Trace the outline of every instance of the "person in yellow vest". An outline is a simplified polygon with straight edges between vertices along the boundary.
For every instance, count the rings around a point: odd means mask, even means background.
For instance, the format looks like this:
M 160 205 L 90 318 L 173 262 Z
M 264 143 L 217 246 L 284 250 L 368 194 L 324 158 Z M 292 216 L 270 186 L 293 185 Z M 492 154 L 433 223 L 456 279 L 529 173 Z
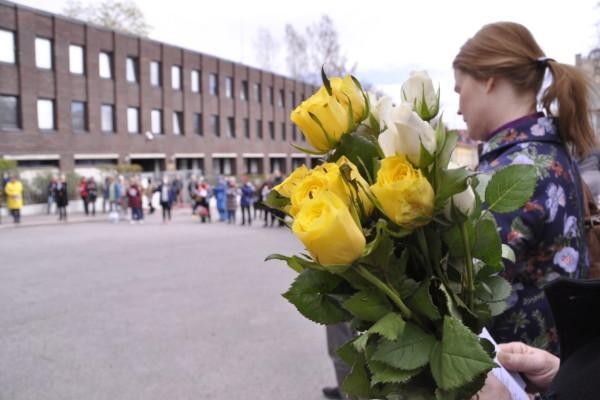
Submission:
M 10 181 L 6 184 L 4 189 L 7 200 L 7 207 L 13 217 L 14 223 L 20 223 L 20 211 L 23 205 L 23 185 L 18 179 L 16 175 L 12 175 Z

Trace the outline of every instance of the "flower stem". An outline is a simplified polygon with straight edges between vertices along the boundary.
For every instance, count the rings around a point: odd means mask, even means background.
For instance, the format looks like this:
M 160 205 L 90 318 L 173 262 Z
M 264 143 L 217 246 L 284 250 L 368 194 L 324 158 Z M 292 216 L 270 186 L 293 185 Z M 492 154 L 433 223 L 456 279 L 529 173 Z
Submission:
M 389 297 L 395 305 L 399 308 L 402 315 L 405 319 L 411 319 L 413 315 L 412 311 L 406 306 L 398 294 L 391 288 L 374 275 L 364 267 L 358 264 L 357 271 L 360 275 L 379 289 Z
M 461 225 L 461 236 L 462 236 L 465 253 L 465 268 L 466 268 L 464 289 L 466 294 L 465 299 L 468 307 L 472 310 L 473 304 L 474 287 L 473 272 L 473 266 L 469 236 L 467 231 L 466 222 L 462 222 Z
M 431 261 L 428 247 L 427 242 L 423 228 L 417 228 L 416 230 L 417 236 L 417 240 L 421 251 L 425 260 L 425 267 L 427 271 L 428 275 L 432 275 L 432 265 Z

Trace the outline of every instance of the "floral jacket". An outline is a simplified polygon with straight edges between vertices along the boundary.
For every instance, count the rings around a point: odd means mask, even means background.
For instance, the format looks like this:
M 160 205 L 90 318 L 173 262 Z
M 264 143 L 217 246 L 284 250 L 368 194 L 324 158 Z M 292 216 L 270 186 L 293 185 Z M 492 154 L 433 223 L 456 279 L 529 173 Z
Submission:
M 498 342 L 521 341 L 557 354 L 559 350 L 555 326 L 550 309 L 542 289 L 544 284 L 560 276 L 583 278 L 587 273 L 588 257 L 583 232 L 583 199 L 579 172 L 558 134 L 554 121 L 540 113 L 518 119 L 498 129 L 483 147 L 479 168 L 481 172 L 494 171 L 513 164 L 528 164 L 536 167 L 537 183 L 533 196 L 523 208 L 511 213 L 494 215 L 501 232 L 502 241 L 510 246 L 515 252 L 516 260 L 514 264 L 505 260 L 505 269 L 502 274 L 514 287 L 508 302 L 508 309 L 502 314 L 495 318 L 489 328 L 492 335 Z

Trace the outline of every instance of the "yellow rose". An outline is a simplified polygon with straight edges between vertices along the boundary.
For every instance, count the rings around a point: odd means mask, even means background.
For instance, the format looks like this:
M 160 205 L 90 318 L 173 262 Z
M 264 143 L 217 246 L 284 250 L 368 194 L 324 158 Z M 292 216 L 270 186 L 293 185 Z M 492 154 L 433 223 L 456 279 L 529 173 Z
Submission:
M 434 204 L 434 193 L 431 186 L 420 170 L 416 169 L 408 162 L 404 156 L 392 156 L 382 160 L 381 167 L 377 174 L 377 181 L 371 188 L 372 192 L 379 201 L 386 215 L 395 223 L 406 228 L 412 229 L 427 223 L 433 214 Z
M 365 192 L 365 190 L 369 191 L 369 184 L 365 180 L 360 174 L 357 167 L 349 160 L 345 156 L 341 156 L 336 163 L 340 167 L 345 164 L 349 165 L 351 169 L 350 177 L 358 182 L 358 197 L 363 205 L 366 215 L 370 215 L 373 210 L 373 205 L 371 201 Z
M 282 197 L 290 198 L 291 194 L 293 190 L 297 185 L 305 176 L 309 174 L 309 170 L 304 164 L 298 168 L 291 173 L 283 182 L 273 188 L 273 190 L 277 191 Z
M 338 100 L 334 95 L 330 96 L 323 88 L 309 98 L 302 102 L 291 114 L 291 119 L 300 129 L 310 144 L 319 151 L 326 152 L 335 147 L 339 141 L 342 135 L 348 132 L 350 128 L 349 121 L 349 109 Z M 314 115 L 320 122 L 321 126 L 312 118 L 310 114 Z M 329 137 L 329 141 L 326 135 L 326 133 Z
M 345 203 L 333 193 L 324 191 L 314 198 L 307 201 L 294 220 L 292 230 L 305 246 L 315 260 L 322 265 L 329 265 L 350 264 L 362 254 L 366 244 L 365 238 L 361 230 L 354 221 Z
M 335 77 L 329 79 L 331 86 L 333 95 L 343 104 L 347 106 L 349 100 L 351 104 L 353 113 L 353 121 L 357 124 L 361 122 L 364 118 L 365 107 L 366 105 L 365 98 L 361 89 L 354 81 L 351 75 L 347 75 L 343 78 Z
M 349 196 L 348 191 L 339 173 L 339 169 L 337 165 L 332 163 L 328 163 L 318 166 L 313 170 L 298 183 L 292 191 L 290 199 L 291 203 L 290 213 L 293 217 L 298 213 L 305 202 L 316 197 L 323 191 L 329 191 L 335 193 L 347 206 L 349 203 Z

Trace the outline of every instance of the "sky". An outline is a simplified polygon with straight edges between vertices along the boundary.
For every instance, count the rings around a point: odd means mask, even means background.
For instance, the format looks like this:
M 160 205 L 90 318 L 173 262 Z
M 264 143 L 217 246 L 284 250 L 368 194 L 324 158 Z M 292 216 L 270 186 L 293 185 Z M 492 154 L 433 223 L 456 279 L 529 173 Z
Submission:
M 285 63 L 284 26 L 289 23 L 301 32 L 325 14 L 329 15 L 338 31 L 342 52 L 352 64 L 357 63 L 355 75 L 359 80 L 367 81 L 398 101 L 402 84 L 413 70 L 427 70 L 435 83 L 441 90 L 441 108 L 444 113 L 444 119 L 452 128 L 464 128 L 462 117 L 457 115 L 458 97 L 453 91 L 454 79 L 451 64 L 461 45 L 484 24 L 499 21 L 511 21 L 523 24 L 529 28 L 547 56 L 565 63 L 574 64 L 576 54 L 587 55 L 600 41 L 598 26 L 600 14 L 599 0 L 558 1 L 554 0 L 446 0 L 390 1 L 306 0 L 299 2 L 280 0 L 175 0 L 164 1 L 136 0 L 152 30 L 149 36 L 153 39 L 252 66 L 258 66 L 256 43 L 259 29 L 267 29 L 278 43 L 278 57 L 272 68 L 275 72 L 286 75 Z M 18 0 L 17 3 L 59 14 L 65 8 L 66 0 Z M 80 0 L 85 4 L 99 1 Z

